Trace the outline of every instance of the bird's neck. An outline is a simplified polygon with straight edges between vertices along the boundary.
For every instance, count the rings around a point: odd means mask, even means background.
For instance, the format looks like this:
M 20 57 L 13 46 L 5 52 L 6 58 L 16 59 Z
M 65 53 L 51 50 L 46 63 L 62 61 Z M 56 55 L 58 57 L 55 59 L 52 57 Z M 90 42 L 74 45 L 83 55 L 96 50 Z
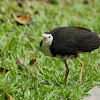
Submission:
M 47 56 L 52 56 L 51 52 L 50 51 L 50 46 L 52 45 L 44 43 L 43 43 L 41 47 L 42 52 Z

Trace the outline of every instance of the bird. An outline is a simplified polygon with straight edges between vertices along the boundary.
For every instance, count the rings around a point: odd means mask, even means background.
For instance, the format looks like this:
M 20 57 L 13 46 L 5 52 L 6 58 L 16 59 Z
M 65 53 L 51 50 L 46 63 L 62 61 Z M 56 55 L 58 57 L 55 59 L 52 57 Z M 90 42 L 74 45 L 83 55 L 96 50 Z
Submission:
M 84 62 L 79 59 L 78 56 L 81 53 L 87 53 L 99 48 L 100 44 L 100 39 L 98 35 L 99 34 L 95 34 L 97 33 L 91 31 L 90 29 L 82 27 L 74 26 L 70 26 L 66 27 L 59 27 L 55 28 L 48 32 L 44 32 L 42 35 L 42 39 L 40 43 L 40 48 L 43 53 L 47 56 L 54 57 L 62 60 L 64 63 L 66 67 L 66 72 L 64 80 L 64 84 L 66 84 L 67 78 L 69 73 L 69 69 L 67 64 L 66 61 L 67 59 L 74 58 L 80 62 L 81 66 L 81 70 L 79 80 L 79 85 L 82 81 L 82 76 L 84 68 Z

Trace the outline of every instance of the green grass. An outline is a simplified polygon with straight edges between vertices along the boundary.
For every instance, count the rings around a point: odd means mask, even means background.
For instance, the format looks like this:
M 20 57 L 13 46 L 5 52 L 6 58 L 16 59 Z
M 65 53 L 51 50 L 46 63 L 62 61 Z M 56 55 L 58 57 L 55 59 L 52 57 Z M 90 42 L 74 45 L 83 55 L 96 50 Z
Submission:
M 23 3 L 23 8 L 18 6 L 16 1 L 14 0 L 6 0 L 1 2 L 0 3 L 0 57 L 0 66 L 4 67 L 4 68 L 9 70 L 7 73 L 3 72 L 0 76 L 0 100 L 5 100 L 5 96 L 2 92 L 2 90 L 4 90 L 8 93 L 16 100 L 78 100 L 82 98 L 94 85 L 99 84 L 100 84 L 100 48 L 90 53 L 84 54 L 80 54 L 79 57 L 81 60 L 85 62 L 85 66 L 83 74 L 83 79 L 82 84 L 79 85 L 78 83 L 81 67 L 80 63 L 77 60 L 73 59 L 68 59 L 67 61 L 70 71 L 66 85 L 63 85 L 63 81 L 65 73 L 65 66 L 63 62 L 58 59 L 50 58 L 51 57 L 46 57 L 40 50 L 39 44 L 40 44 L 42 33 L 50 30 L 56 27 L 67 26 L 80 26 L 88 28 L 95 32 L 97 32 L 100 37 L 100 4 L 99 0 L 94 0 L 94 3 L 90 1 L 89 0 L 89 4 L 83 4 L 83 0 L 76 0 L 73 2 L 67 2 L 67 0 L 61 2 L 61 0 L 60 0 L 56 3 L 52 4 L 48 3 L 48 4 L 43 3 L 33 0 L 32 8 L 28 3 Z M 24 13 L 28 15 L 32 21 L 33 22 L 27 25 L 21 25 L 16 22 L 13 16 L 14 15 L 16 11 L 19 14 Z M 25 65 L 28 66 L 30 61 L 30 57 L 32 59 L 36 58 L 34 57 L 37 56 L 37 61 L 34 63 L 32 71 L 30 68 L 26 69 Z M 23 64 L 19 66 L 15 63 L 17 58 L 21 59 L 23 62 Z M 38 11 L 38 14 L 32 14 L 28 12 L 30 8 L 33 12 Z M 18 74 L 22 72 L 23 73 L 27 73 L 26 77 Z M 38 66 L 41 71 L 40 71 L 35 67 Z M 9 18 L 10 22 L 8 23 L 7 24 Z M 4 22 L 1 21 L 2 18 Z

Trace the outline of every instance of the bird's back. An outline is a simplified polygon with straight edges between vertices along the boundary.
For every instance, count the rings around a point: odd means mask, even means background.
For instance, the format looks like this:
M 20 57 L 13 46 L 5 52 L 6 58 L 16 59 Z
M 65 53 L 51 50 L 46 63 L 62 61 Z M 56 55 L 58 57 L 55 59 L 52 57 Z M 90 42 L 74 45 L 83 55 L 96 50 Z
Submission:
M 59 27 L 54 29 L 47 33 L 48 34 L 52 34 L 53 38 L 53 42 L 51 48 L 52 49 L 54 54 L 58 54 L 57 53 L 61 55 L 67 54 L 71 54 L 76 55 L 78 51 L 79 53 L 79 51 L 82 52 L 89 52 L 93 51 L 93 50 L 98 48 L 100 45 L 100 39 L 97 34 L 86 28 L 71 26 L 69 27 Z

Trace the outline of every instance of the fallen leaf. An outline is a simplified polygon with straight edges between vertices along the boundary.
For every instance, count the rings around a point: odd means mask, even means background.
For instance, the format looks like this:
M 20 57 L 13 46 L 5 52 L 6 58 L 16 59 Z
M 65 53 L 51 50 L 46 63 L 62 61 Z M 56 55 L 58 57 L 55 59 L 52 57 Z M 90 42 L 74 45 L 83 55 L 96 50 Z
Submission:
M 13 15 L 16 21 L 21 24 L 29 24 L 31 21 L 27 15 L 23 14 L 19 16 Z
M 18 0 L 17 3 L 19 7 L 23 7 L 23 4 L 24 2 L 20 0 Z
M 18 65 L 22 65 L 23 63 L 23 61 L 18 58 L 16 60 L 16 64 Z
M 36 10 L 35 12 L 34 10 L 34 14 L 39 14 L 38 10 Z
M 1 74 L 4 70 L 4 68 L 2 67 L 0 67 L 0 72 Z
M 88 0 L 84 0 L 83 3 L 85 4 L 89 4 L 89 1 Z
M 10 70 L 7 70 L 9 69 L 5 70 L 5 74 L 6 73 Z
M 5 23 L 5 20 L 1 19 L 0 20 L 1 23 Z
M 13 97 L 4 90 L 1 91 L 4 93 L 5 93 L 7 99 L 10 100 L 14 100 Z
M 47 0 L 47 2 L 53 4 L 57 4 L 59 2 L 56 0 Z
M 29 69 L 33 70 L 33 66 L 36 61 L 37 57 L 33 58 L 35 59 L 30 60 L 30 62 L 28 68 L 31 68 Z M 37 65 L 34 66 L 39 70 L 42 75 L 43 73 L 42 69 L 41 71 L 40 69 Z M 36 63 L 37 64 L 39 65 L 40 64 Z
M 29 69 L 33 70 L 33 66 L 36 61 L 37 58 L 35 56 L 35 58 L 30 60 L 29 65 L 27 68 L 31 68 Z
M 29 65 L 34 66 L 32 65 L 36 62 L 36 58 L 35 58 L 31 60 L 30 61 Z
M 0 72 L 2 75 L 2 73 L 5 69 L 5 73 L 6 73 L 10 70 L 7 69 L 6 71 L 5 68 L 1 67 L 0 68 Z

